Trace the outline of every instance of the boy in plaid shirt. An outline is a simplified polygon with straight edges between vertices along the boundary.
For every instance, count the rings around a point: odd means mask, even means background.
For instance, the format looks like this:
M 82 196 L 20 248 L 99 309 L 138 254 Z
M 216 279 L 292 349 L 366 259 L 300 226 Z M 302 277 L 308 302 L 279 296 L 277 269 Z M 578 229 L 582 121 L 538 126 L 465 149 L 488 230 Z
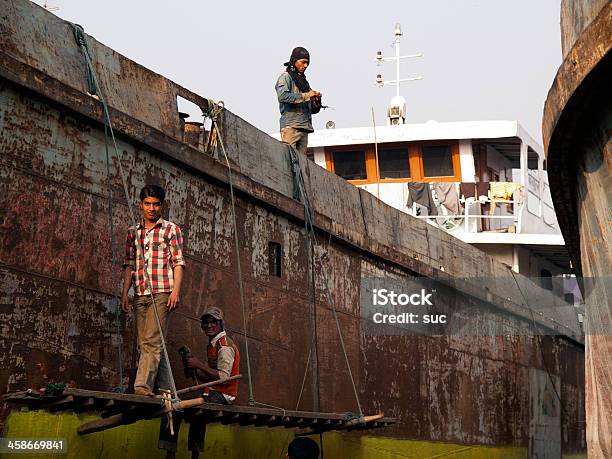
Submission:
M 180 302 L 180 292 L 185 264 L 182 251 L 182 235 L 179 227 L 173 223 L 161 218 L 161 210 L 165 197 L 165 192 L 161 187 L 154 185 L 146 185 L 140 192 L 140 207 L 142 214 L 142 221 L 135 227 L 130 227 L 127 233 L 125 252 L 122 304 L 123 311 L 128 312 L 130 307 L 128 297 L 129 288 L 134 286 L 134 299 L 133 304 L 135 309 L 140 355 L 134 386 L 136 395 L 153 395 L 153 389 L 160 364 L 161 352 L 161 338 L 153 309 L 152 293 L 162 328 L 165 332 L 169 312 L 177 308 Z M 158 380 L 160 388 L 169 389 L 168 376 L 164 368 Z M 144 271 L 146 266 L 148 277 Z M 163 367 L 168 364 L 164 362 Z

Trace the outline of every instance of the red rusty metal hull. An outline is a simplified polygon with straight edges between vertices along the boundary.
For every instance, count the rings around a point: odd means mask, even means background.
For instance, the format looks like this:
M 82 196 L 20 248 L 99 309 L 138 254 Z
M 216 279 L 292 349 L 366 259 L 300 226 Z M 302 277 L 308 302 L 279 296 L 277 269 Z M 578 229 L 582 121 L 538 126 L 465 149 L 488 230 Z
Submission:
M 584 290 L 586 301 L 586 408 L 589 415 L 587 426 L 588 457 L 600 458 L 612 457 L 612 251 L 609 244 L 612 239 L 611 211 L 612 195 L 612 145 L 610 139 L 612 124 L 610 80 L 612 76 L 612 3 L 603 0 L 581 1 L 564 1 L 561 6 L 561 32 L 564 59 L 547 97 L 543 119 L 543 132 L 548 164 L 551 191 L 560 225 L 576 271 L 584 276 Z

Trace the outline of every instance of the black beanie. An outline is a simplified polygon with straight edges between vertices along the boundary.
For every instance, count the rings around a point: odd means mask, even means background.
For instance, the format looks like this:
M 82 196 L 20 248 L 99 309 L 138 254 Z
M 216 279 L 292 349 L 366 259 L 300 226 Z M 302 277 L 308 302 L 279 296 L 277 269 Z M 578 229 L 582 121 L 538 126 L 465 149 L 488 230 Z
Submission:
M 303 47 L 295 47 L 292 52 L 290 57 L 289 62 L 284 63 L 285 66 L 289 66 L 289 65 L 293 66 L 297 60 L 303 59 L 307 59 L 310 60 L 310 56 L 308 51 Z

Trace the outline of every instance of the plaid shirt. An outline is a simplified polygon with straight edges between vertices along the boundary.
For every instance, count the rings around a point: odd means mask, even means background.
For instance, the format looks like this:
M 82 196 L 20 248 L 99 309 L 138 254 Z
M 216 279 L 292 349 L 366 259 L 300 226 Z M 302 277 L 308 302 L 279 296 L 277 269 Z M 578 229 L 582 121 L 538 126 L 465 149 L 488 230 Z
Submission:
M 160 218 L 151 229 L 146 230 L 142 223 L 138 223 L 136 232 L 132 226 L 127 232 L 124 266 L 132 269 L 132 281 L 136 295 L 146 295 L 150 294 L 144 273 L 144 264 L 146 264 L 153 293 L 171 292 L 174 284 L 173 267 L 178 266 L 185 266 L 182 250 L 182 235 L 179 227 L 173 223 Z M 137 233 L 141 247 L 137 247 L 135 233 Z M 142 252 L 146 262 L 143 264 Z

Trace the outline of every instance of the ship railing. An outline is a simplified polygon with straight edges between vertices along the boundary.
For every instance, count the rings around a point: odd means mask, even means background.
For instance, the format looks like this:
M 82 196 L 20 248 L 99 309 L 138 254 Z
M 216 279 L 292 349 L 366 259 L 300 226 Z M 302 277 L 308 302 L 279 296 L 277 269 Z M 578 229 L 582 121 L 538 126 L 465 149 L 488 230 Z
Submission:
M 495 205 L 502 204 L 512 204 L 514 209 L 514 213 L 503 215 L 490 214 L 470 213 L 470 205 L 465 205 L 469 203 L 463 203 L 464 207 L 463 213 L 459 214 L 418 215 L 414 215 L 415 211 L 413 207 L 408 213 L 415 218 L 426 220 L 434 220 L 439 218 L 448 219 L 463 219 L 464 232 L 468 233 L 485 231 L 476 224 L 476 231 L 471 230 L 471 224 L 474 220 L 479 221 L 485 220 L 488 221 L 498 221 L 511 220 L 515 222 L 516 233 L 520 233 L 522 229 L 522 215 L 526 207 L 524 199 L 517 198 L 510 200 L 494 199 Z M 485 200 L 476 200 L 468 204 L 480 204 L 481 208 L 483 204 L 490 204 L 494 201 L 488 198 Z M 521 191 L 520 195 L 524 194 Z

